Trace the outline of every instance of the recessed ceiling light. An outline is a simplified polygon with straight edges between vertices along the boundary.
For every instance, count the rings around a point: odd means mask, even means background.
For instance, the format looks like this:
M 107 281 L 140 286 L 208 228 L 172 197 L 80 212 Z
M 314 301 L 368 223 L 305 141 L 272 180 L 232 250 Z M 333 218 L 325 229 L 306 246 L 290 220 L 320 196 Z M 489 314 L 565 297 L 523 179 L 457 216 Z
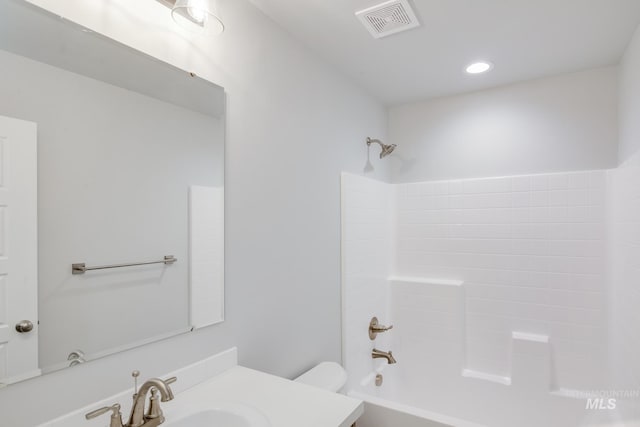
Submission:
M 466 72 L 470 74 L 478 74 L 486 72 L 492 69 L 493 68 L 493 64 L 489 62 L 483 61 L 479 62 L 477 62 L 469 65 L 466 69 Z

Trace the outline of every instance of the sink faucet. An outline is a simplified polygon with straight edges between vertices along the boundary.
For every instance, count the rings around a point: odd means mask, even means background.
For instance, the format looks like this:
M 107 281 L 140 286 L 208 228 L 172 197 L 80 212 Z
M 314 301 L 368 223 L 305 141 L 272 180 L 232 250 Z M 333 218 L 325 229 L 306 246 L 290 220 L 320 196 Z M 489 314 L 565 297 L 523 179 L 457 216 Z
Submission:
M 173 400 L 174 396 L 169 384 L 175 382 L 177 378 L 173 377 L 165 381 L 155 378 L 148 380 L 141 386 L 139 391 L 133 395 L 133 405 L 128 423 L 123 427 L 155 427 L 163 423 L 165 419 L 163 415 L 158 402 L 157 392 L 159 392 L 161 397 L 162 402 Z M 145 404 L 147 395 L 151 390 L 151 396 L 150 401 L 149 410 L 145 415 Z
M 157 378 L 153 378 L 145 382 L 138 391 L 136 385 L 136 391 L 133 397 L 133 404 L 128 422 L 123 424 L 119 404 L 115 404 L 109 407 L 100 408 L 85 415 L 88 420 L 111 411 L 112 413 L 111 418 L 110 427 L 157 427 L 165 421 L 158 399 L 164 403 L 174 398 L 173 393 L 169 385 L 177 380 L 176 376 L 166 380 L 162 380 Z M 145 405 L 149 392 L 151 395 L 149 401 L 149 407 L 145 414 Z M 137 379 L 139 372 L 134 370 L 133 377 Z
M 387 360 L 388 364 L 393 364 L 397 363 L 394 357 L 393 356 L 391 351 L 387 352 L 381 351 L 377 349 L 374 348 L 372 351 L 372 358 L 375 359 L 379 358 L 383 358 Z

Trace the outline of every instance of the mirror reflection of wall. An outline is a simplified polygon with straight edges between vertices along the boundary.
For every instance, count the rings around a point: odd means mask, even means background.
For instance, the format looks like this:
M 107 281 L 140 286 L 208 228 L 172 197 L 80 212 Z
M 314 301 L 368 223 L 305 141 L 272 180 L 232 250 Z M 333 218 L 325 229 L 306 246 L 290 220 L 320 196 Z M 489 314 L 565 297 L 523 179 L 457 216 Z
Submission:
M 34 123 L 37 128 L 38 311 L 34 332 L 39 338 L 39 366 L 44 373 L 71 365 L 72 359 L 81 362 L 192 329 L 195 316 L 190 311 L 190 269 L 193 270 L 190 248 L 201 247 L 218 258 L 208 263 L 216 267 L 198 275 L 207 287 L 214 281 L 222 288 L 222 189 L 224 185 L 224 93 L 223 89 L 56 18 L 30 6 L 4 1 L 0 13 L 0 116 Z M 217 243 L 200 245 L 189 234 L 191 217 L 211 217 L 214 211 L 218 225 Z M 90 271 L 72 276 L 72 263 L 86 263 L 87 267 L 161 260 L 166 255 L 176 256 L 176 263 Z M 190 209 L 190 188 L 218 189 L 217 205 L 202 203 Z M 200 289 L 200 295 L 208 296 L 208 302 L 222 306 L 221 289 Z M 32 43 L 21 33 L 28 34 L 37 26 L 40 37 Z M 55 60 L 47 61 L 49 52 L 56 52 Z M 200 324 L 214 323 L 216 318 L 201 320 Z M 215 307 L 214 311 L 222 317 L 221 307 Z M 11 318 L 6 323 L 13 329 Z

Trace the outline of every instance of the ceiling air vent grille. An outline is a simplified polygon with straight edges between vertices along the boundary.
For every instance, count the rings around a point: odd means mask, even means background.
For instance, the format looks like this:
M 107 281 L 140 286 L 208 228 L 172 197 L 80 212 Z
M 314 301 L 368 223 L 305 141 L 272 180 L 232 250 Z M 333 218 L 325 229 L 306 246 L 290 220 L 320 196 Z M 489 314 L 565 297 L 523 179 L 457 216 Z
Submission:
M 391 0 L 375 6 L 356 12 L 356 15 L 368 30 L 374 38 L 380 38 L 403 31 L 414 28 L 420 25 L 410 5 L 407 0 Z

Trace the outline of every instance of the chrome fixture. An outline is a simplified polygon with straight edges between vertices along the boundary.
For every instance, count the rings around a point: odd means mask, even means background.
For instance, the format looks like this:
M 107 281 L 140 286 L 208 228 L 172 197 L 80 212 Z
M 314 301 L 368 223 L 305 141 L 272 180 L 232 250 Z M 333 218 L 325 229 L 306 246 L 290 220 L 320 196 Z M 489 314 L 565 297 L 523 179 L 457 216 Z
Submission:
M 372 358 L 375 359 L 379 358 L 383 358 L 387 360 L 388 364 L 393 364 L 397 363 L 394 357 L 393 356 L 391 351 L 387 352 L 381 351 L 377 349 L 374 348 L 372 351 Z
M 88 420 L 104 414 L 110 411 L 112 412 L 111 418 L 110 427 L 157 427 L 165 421 L 160 405 L 159 401 L 166 402 L 174 398 L 173 393 L 169 385 L 178 379 L 174 377 L 164 380 L 156 378 L 148 379 L 137 391 L 137 379 L 139 375 L 139 371 L 133 371 L 132 375 L 135 382 L 133 400 L 133 404 L 129 420 L 125 425 L 122 421 L 121 406 L 117 403 L 111 406 L 98 409 L 86 414 L 85 417 Z M 145 414 L 146 396 L 150 393 L 149 408 Z
M 33 330 L 34 326 L 32 322 L 28 320 L 23 320 L 18 323 L 15 326 L 16 331 L 20 333 L 27 333 Z
M 190 31 L 202 34 L 221 34 L 224 30 L 224 25 L 219 16 L 217 5 L 217 0 L 156 0 L 171 9 L 171 14 L 174 21 L 182 27 Z
M 173 255 L 166 255 L 163 260 L 157 261 L 143 262 L 135 263 L 117 264 L 101 266 L 91 267 L 86 267 L 86 263 L 76 263 L 72 264 L 72 274 L 74 275 L 83 274 L 88 271 L 97 270 L 119 268 L 137 266 L 156 264 L 161 264 L 170 265 L 178 261 Z
M 374 340 L 377 336 L 377 334 L 385 332 L 393 328 L 393 325 L 387 326 L 389 327 L 379 324 L 377 317 L 373 317 L 370 322 L 368 331 L 370 340 Z
M 381 146 L 382 150 L 380 154 L 380 159 L 381 159 L 392 153 L 397 146 L 396 144 L 387 145 L 382 143 L 380 140 L 376 139 L 372 139 L 368 137 L 366 142 L 368 147 L 369 146 L 373 143 L 377 143 Z

